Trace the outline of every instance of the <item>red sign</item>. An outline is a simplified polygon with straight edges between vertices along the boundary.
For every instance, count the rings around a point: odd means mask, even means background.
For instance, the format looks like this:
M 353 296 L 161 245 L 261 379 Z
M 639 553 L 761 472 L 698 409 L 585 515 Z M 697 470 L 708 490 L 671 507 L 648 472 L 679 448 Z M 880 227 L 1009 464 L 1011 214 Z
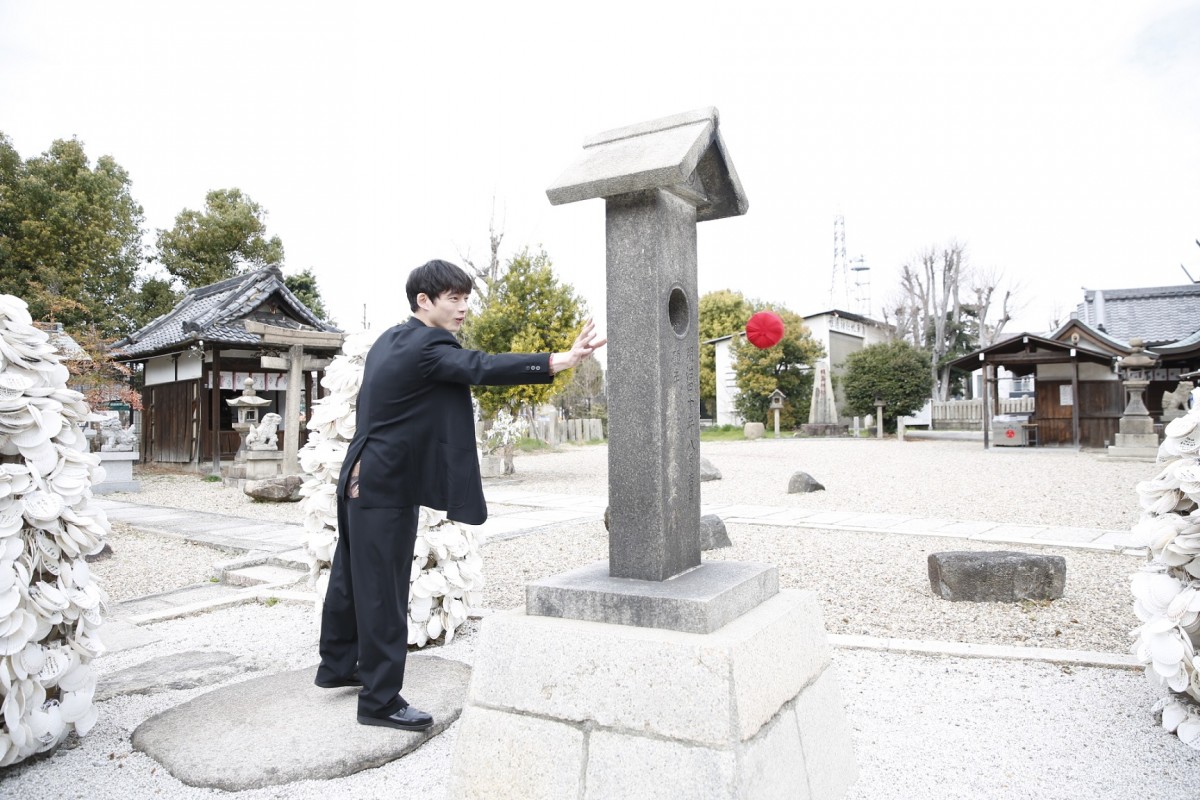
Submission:
M 1015 430 L 1011 428 L 1007 428 L 1005 432 L 1006 438 L 1015 438 Z

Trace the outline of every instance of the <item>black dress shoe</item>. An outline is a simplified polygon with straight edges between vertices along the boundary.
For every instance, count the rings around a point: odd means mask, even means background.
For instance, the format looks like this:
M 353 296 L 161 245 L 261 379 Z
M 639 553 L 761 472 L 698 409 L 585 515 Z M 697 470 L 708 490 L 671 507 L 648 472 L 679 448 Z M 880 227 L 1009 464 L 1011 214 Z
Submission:
M 314 684 L 321 688 L 361 687 L 363 684 L 357 669 L 349 678 L 335 678 L 327 680 L 323 680 L 319 678 L 314 679 Z
M 411 731 L 423 731 L 432 726 L 433 722 L 432 716 L 409 705 L 405 705 L 389 716 L 377 717 L 360 714 L 356 717 L 360 724 L 388 727 Z

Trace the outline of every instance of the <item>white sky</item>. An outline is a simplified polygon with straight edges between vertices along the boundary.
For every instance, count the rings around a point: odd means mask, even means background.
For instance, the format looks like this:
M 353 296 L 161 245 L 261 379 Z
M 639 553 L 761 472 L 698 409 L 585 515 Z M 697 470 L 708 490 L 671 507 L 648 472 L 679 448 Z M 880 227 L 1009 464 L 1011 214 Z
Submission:
M 40 3 L 0 0 L 0 126 L 25 158 L 43 152 L 55 138 L 80 137 L 92 159 L 108 153 L 128 170 L 152 235 L 214 188 L 237 186 L 269 210 L 268 230 L 284 240 L 287 271 L 313 267 L 331 312 L 342 327 L 385 326 L 407 315 L 402 283 L 409 270 L 431 258 L 485 260 L 493 197 L 507 256 L 522 245 L 545 245 L 561 278 L 574 286 L 605 324 L 603 201 L 550 207 L 544 190 L 580 153 L 583 138 L 610 128 L 709 105 L 719 108 L 723 135 L 751 203 L 747 216 L 700 225 L 700 291 L 731 288 L 805 314 L 830 307 L 834 215 L 844 214 L 848 257 L 865 257 L 875 306 L 895 292 L 899 267 L 926 245 L 965 241 L 972 264 L 1001 270 L 1017 284 L 1025 307 L 1009 330 L 1042 330 L 1081 300 L 1081 290 L 1186 283 L 1181 263 L 1200 276 L 1200 3 L 1159 0 L 1067 0 L 995 3 L 919 2 L 562 2 L 399 3 L 218 0 L 184 3 L 119 0 Z

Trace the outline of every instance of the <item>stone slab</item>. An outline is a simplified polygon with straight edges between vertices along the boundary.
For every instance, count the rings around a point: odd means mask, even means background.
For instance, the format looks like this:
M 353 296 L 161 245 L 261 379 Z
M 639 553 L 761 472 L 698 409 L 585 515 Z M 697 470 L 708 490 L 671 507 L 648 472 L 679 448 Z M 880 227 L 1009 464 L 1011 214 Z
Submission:
M 528 614 L 697 633 L 710 633 L 722 627 L 778 592 L 778 570 L 773 565 L 730 561 L 711 561 L 666 581 L 654 581 L 610 577 L 608 563 L 603 561 L 528 584 L 526 588 L 526 610 Z
M 831 658 L 814 592 L 789 590 L 782 592 L 715 632 L 699 634 L 531 615 L 516 611 L 497 613 L 484 620 L 476 652 L 488 655 L 477 662 L 471 688 L 470 704 L 644 734 L 713 745 L 750 737 L 824 668 Z
M 579 797 L 581 777 L 583 773 L 585 733 L 576 726 L 531 716 L 513 715 L 485 708 L 470 706 L 463 710 L 456 747 L 463 756 L 455 758 L 450 777 L 447 797 L 457 800 L 491 800 L 518 796 L 524 800 L 556 800 Z
M 357 689 L 351 688 L 328 690 L 314 686 L 315 666 L 257 678 L 216 689 L 146 720 L 133 732 L 132 745 L 163 765 L 173 776 L 188 785 L 235 792 L 301 781 L 337 778 L 388 763 L 420 746 L 458 719 L 471 669 L 462 663 L 428 655 L 414 654 L 407 661 L 405 697 L 434 716 L 434 726 L 425 732 L 408 732 L 356 723 Z
M 249 671 L 250 667 L 229 653 L 218 651 L 188 651 L 155 658 L 110 674 L 104 671 L 102 661 L 95 699 L 100 702 L 119 695 L 152 694 L 172 690 L 185 690 L 208 685 L 214 685 Z
M 1061 598 L 1065 589 L 1066 563 L 1062 556 L 1024 553 L 1013 551 L 954 551 L 929 554 L 927 561 L 930 585 L 934 595 L 950 601 L 987 602 L 1013 602 L 1021 600 L 1052 600 Z
M 857 778 L 857 767 L 854 755 L 851 726 L 845 713 L 836 674 L 833 670 L 826 670 L 798 698 L 793 709 L 803 749 L 810 793 L 813 798 L 835 798 L 843 796 Z
M 160 636 L 125 620 L 117 619 L 107 619 L 97 632 L 97 636 L 104 645 L 104 653 L 114 653 L 139 647 L 162 640 Z

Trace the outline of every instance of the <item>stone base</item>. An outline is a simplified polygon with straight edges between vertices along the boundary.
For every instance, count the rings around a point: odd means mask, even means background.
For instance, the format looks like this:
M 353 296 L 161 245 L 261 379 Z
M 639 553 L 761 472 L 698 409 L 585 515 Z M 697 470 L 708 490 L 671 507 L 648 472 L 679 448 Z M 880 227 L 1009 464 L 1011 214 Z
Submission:
M 1152 448 L 1157 450 L 1160 442 L 1158 435 L 1153 432 L 1148 433 L 1118 433 L 1114 435 L 1114 446 L 1125 448 Z
M 246 481 L 268 479 L 282 474 L 283 452 L 278 450 L 247 450 L 238 454 L 234 462 L 222 469 L 223 484 L 236 486 L 240 489 L 244 487 Z
M 783 591 L 714 633 L 694 634 L 505 612 L 488 617 L 483 625 L 467 701 L 461 719 L 448 796 L 458 799 L 508 797 L 518 790 L 522 798 L 660 798 L 671 800 L 809 798 L 825 800 L 841 797 L 857 777 L 849 728 L 814 592 Z
M 848 435 L 848 426 L 835 423 L 805 423 L 801 425 L 801 434 L 807 436 L 843 436 Z
M 695 633 L 711 633 L 778 593 L 778 570 L 773 565 L 731 561 L 710 561 L 666 581 L 652 581 L 610 577 L 608 561 L 599 561 L 584 567 L 534 582 L 526 586 L 526 611 L 530 614 Z
M 104 480 L 92 486 L 92 493 L 97 494 L 106 494 L 114 492 L 137 492 L 140 488 L 138 482 L 133 479 L 132 466 L 139 458 L 139 453 L 135 451 L 103 451 L 98 454 L 105 474 Z
M 1153 462 L 1157 461 L 1158 447 L 1130 447 L 1108 446 L 1104 458 L 1111 460 L 1127 460 Z

